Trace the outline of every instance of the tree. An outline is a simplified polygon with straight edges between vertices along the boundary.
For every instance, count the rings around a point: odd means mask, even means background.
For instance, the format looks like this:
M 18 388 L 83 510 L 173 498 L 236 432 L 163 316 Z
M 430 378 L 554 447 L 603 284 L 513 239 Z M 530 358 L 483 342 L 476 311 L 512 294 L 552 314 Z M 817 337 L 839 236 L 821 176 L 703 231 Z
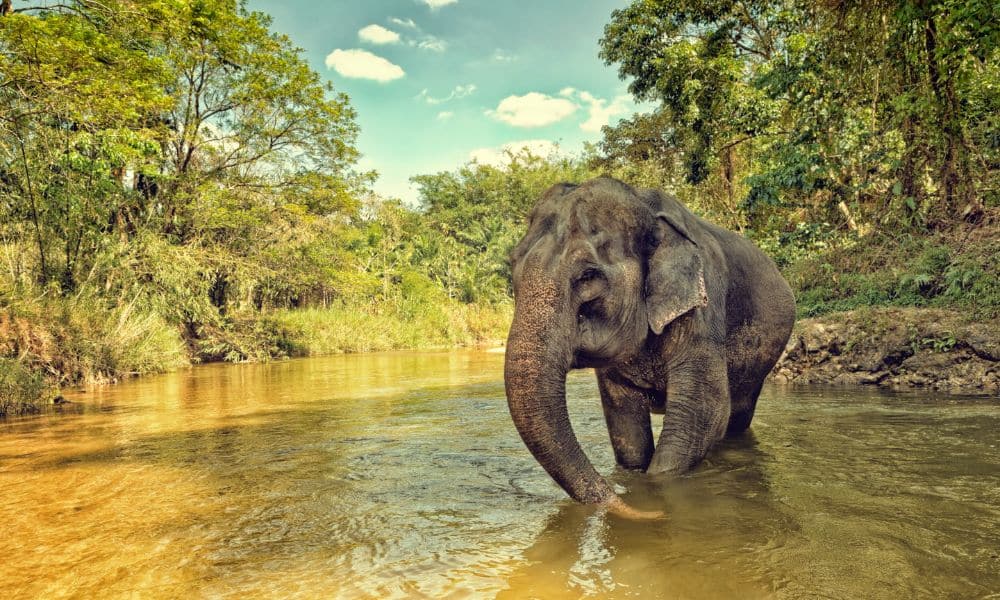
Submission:
M 426 235 L 419 237 L 416 252 L 430 277 L 441 284 L 450 296 L 465 302 L 504 302 L 510 297 L 508 253 L 522 235 L 527 214 L 548 187 L 559 182 L 580 182 L 594 175 L 581 160 L 565 158 L 545 159 L 523 150 L 518 153 L 508 153 L 504 164 L 496 166 L 471 162 L 455 171 L 413 177 L 421 197 Z
M 164 142 L 164 160 L 160 173 L 165 230 L 184 238 L 191 236 L 196 197 L 205 186 L 224 185 L 231 189 L 267 189 L 277 197 L 291 197 L 316 214 L 344 213 L 352 216 L 357 210 L 356 194 L 372 177 L 357 174 L 350 169 L 359 156 L 354 145 L 358 131 L 354 113 L 345 94 L 332 94 L 332 86 L 323 84 L 286 37 L 269 32 L 270 18 L 260 13 L 248 12 L 233 0 L 208 0 L 178 5 L 174 18 L 173 42 L 162 49 L 173 80 L 169 89 L 173 100 L 170 112 L 159 115 L 169 132 Z
M 45 12 L 39 17 L 18 13 L 7 15 L 0 24 L 0 72 L 4 73 L 0 88 L 0 195 L 7 200 L 0 208 L 8 224 L 3 236 L 25 236 L 34 242 L 38 282 L 59 281 L 65 291 L 73 289 L 88 257 L 92 258 L 115 223 L 119 208 L 129 201 L 120 176 L 126 165 L 156 154 L 156 133 L 143 125 L 144 114 L 164 108 L 169 100 L 156 82 L 163 82 L 160 66 L 140 49 L 127 45 L 113 24 L 100 30 L 90 21 L 73 14 Z
M 614 12 L 602 40 L 602 57 L 630 81 L 630 90 L 638 99 L 660 101 L 657 111 L 606 130 L 602 148 L 609 160 L 629 160 L 628 152 L 654 152 L 661 163 L 680 157 L 686 181 L 697 186 L 723 184 L 734 198 L 742 190 L 741 209 L 758 228 L 774 220 L 787 223 L 787 213 L 857 227 L 857 222 L 914 226 L 956 218 L 971 203 L 981 202 L 983 193 L 996 195 L 997 120 L 986 117 L 998 94 L 990 91 L 998 71 L 998 27 L 992 3 L 979 0 L 891 1 L 868 3 L 770 0 L 641 1 Z
M 14 244 L 31 239 L 36 260 L 29 267 L 42 285 L 57 281 L 63 294 L 75 289 L 83 279 L 92 280 L 102 258 L 165 256 L 155 235 L 198 256 L 199 273 L 178 280 L 202 290 L 200 281 L 208 279 L 208 297 L 224 312 L 228 303 L 267 302 L 253 287 L 263 284 L 286 300 L 297 297 L 266 268 L 268 252 L 286 243 L 293 249 L 335 247 L 344 226 L 358 219 L 359 198 L 374 174 L 355 172 L 357 124 L 347 97 L 323 83 L 287 38 L 269 31 L 269 18 L 228 0 L 130 2 L 77 0 L 50 6 L 20 7 L 0 23 L 0 236 Z M 105 292 L 119 285 L 136 292 L 119 271 L 105 271 Z

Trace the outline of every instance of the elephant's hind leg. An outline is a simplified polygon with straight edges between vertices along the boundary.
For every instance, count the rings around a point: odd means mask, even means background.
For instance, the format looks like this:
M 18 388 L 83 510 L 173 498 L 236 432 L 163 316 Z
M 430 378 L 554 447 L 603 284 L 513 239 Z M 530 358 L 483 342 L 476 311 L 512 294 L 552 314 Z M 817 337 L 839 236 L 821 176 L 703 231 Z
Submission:
M 789 326 L 783 326 L 769 315 L 736 328 L 726 337 L 726 362 L 731 404 L 731 411 L 726 431 L 727 436 L 739 435 L 749 427 L 753 418 L 758 398 L 766 378 L 777 361 L 784 347 Z
M 726 431 L 726 436 L 730 437 L 738 435 L 748 429 L 754 416 L 756 404 L 764 381 L 762 376 L 756 383 L 746 380 L 735 383 L 731 381 L 730 390 L 730 395 L 732 406 L 729 420 Z
M 766 357 L 740 365 L 729 365 L 728 374 L 731 404 L 731 411 L 726 431 L 726 437 L 742 434 L 749 427 L 754 416 L 757 401 L 766 378 L 777 361 L 778 353 L 772 357 L 770 352 Z

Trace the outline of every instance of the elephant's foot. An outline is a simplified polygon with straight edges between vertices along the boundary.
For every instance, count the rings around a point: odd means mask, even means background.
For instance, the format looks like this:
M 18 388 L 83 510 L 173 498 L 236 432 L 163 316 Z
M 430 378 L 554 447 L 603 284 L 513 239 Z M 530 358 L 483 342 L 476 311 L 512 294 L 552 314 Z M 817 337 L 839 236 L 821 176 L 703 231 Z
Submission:
M 646 474 L 659 475 L 679 475 L 685 473 L 698 462 L 690 457 L 680 455 L 675 452 L 670 452 L 671 449 L 664 447 L 663 449 L 657 448 L 646 470 Z

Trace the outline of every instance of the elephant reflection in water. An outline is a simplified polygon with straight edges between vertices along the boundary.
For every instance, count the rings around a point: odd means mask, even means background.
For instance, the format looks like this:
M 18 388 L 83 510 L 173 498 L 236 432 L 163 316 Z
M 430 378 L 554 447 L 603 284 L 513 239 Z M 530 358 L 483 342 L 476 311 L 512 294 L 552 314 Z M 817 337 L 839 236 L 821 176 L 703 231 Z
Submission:
M 518 431 L 531 453 L 564 490 L 577 501 L 604 505 L 618 514 L 635 518 L 658 516 L 658 512 L 643 513 L 625 504 L 591 464 L 573 434 L 566 407 L 565 380 L 569 369 L 594 368 L 616 461 L 624 468 L 655 473 L 684 473 L 702 460 L 715 442 L 744 432 L 751 424 L 761 386 L 786 344 L 794 321 L 794 300 L 790 289 L 771 260 L 746 239 L 698 218 L 672 197 L 657 191 L 634 189 L 614 179 L 599 178 L 580 185 L 557 185 L 546 192 L 531 214 L 526 235 L 511 253 L 515 313 L 509 336 L 505 364 L 505 384 L 510 411 Z M 663 430 L 654 448 L 650 412 L 664 412 Z
M 773 582 L 748 574 L 747 558 L 757 550 L 796 535 L 799 525 L 772 493 L 768 473 L 774 459 L 758 445 L 751 431 L 723 441 L 698 471 L 664 486 L 656 479 L 621 469 L 612 476 L 612 482 L 629 486 L 631 498 L 645 505 L 667 506 L 684 518 L 647 521 L 611 518 L 606 511 L 594 511 L 580 504 L 564 501 L 523 555 L 524 560 L 506 580 L 507 588 L 497 596 L 503 599 L 532 597 L 549 598 L 589 595 L 602 598 L 625 597 L 721 597 L 762 598 L 773 597 Z

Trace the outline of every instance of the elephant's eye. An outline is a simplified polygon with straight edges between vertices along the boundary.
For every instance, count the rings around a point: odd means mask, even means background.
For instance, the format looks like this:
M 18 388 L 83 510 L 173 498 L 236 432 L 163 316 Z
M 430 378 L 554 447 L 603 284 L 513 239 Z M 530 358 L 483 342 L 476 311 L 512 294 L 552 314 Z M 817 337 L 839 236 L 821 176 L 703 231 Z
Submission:
M 597 268 L 587 268 L 578 276 L 574 282 L 574 288 L 581 301 L 588 302 L 600 296 L 607 290 L 608 282 L 603 272 Z
M 577 279 L 576 282 L 578 284 L 589 282 L 602 277 L 601 271 L 595 268 L 586 268 Z
M 604 308 L 602 299 L 598 298 L 581 304 L 578 313 L 578 321 L 589 320 L 602 316 Z

